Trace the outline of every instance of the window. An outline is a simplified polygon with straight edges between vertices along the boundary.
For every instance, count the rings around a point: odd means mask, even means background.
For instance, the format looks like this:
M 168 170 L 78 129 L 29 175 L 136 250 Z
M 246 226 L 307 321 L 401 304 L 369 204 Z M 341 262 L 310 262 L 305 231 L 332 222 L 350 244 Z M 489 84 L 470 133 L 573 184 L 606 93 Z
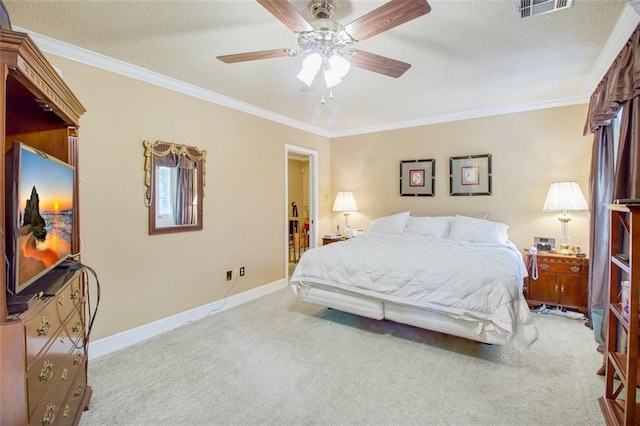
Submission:
M 176 224 L 176 192 L 177 168 L 171 167 L 159 166 L 157 169 L 157 186 L 156 190 L 157 200 L 157 214 L 156 223 L 160 226 L 170 226 Z

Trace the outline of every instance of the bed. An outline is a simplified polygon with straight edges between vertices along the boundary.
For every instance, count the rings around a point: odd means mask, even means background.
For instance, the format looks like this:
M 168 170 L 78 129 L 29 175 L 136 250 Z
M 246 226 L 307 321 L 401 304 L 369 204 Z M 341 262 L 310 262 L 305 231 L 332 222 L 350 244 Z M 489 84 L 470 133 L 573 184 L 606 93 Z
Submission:
M 523 279 L 527 273 L 521 254 L 515 245 L 508 240 L 507 225 L 487 220 L 463 216 L 411 217 L 408 211 L 375 220 L 370 230 L 364 235 L 312 249 L 303 254 L 290 279 L 290 286 L 300 300 L 379 320 L 385 319 L 491 344 L 510 344 L 527 347 L 537 339 L 538 333 L 522 291 Z

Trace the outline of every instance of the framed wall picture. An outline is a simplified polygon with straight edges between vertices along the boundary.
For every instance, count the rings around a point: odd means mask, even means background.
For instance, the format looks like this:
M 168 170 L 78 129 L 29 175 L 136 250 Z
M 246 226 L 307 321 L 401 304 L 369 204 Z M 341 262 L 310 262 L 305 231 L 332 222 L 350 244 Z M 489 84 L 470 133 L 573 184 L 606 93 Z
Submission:
M 458 196 L 491 195 L 492 191 L 492 177 L 491 160 L 492 158 L 490 154 L 484 154 L 480 155 L 474 155 L 454 157 L 450 157 L 450 195 Z
M 400 162 L 400 196 L 435 196 L 435 159 L 421 159 L 419 160 L 408 160 Z

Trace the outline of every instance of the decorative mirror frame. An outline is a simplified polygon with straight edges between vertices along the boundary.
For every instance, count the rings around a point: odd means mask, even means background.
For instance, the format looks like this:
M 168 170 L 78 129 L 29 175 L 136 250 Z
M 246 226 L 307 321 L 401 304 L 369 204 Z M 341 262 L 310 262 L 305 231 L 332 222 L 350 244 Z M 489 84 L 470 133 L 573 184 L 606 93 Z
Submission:
M 152 142 L 145 140 L 143 144 L 145 161 L 144 162 L 145 205 L 149 208 L 149 235 L 195 231 L 203 229 L 203 206 L 205 179 L 206 150 L 201 150 L 196 147 L 161 141 Z M 156 222 L 158 202 L 156 198 L 156 169 L 161 158 L 165 158 L 170 155 L 176 155 L 178 161 L 188 161 L 195 163 L 195 176 L 196 180 L 195 197 L 197 201 L 194 213 L 196 218 L 195 223 L 169 226 L 162 226 Z

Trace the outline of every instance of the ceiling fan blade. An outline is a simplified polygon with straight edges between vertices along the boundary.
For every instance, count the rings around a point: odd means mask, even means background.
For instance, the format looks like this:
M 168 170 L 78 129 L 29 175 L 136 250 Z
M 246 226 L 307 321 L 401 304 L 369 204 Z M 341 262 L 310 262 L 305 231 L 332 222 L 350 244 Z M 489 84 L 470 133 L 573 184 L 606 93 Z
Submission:
M 309 23 L 288 0 L 257 0 L 260 4 L 295 33 L 299 33 L 307 31 L 312 31 L 313 27 Z
M 392 0 L 387 3 L 350 23 L 344 27 L 345 31 L 356 41 L 361 41 L 402 24 L 426 14 L 430 12 L 431 8 L 426 0 Z
M 398 78 L 404 74 L 411 66 L 410 64 L 361 50 L 354 49 L 355 54 L 351 61 L 351 65 L 357 67 L 396 78 Z
M 274 49 L 272 50 L 259 51 L 217 56 L 217 60 L 218 59 L 225 63 L 232 63 L 249 61 L 281 57 L 286 56 L 296 56 L 300 51 L 289 49 Z

